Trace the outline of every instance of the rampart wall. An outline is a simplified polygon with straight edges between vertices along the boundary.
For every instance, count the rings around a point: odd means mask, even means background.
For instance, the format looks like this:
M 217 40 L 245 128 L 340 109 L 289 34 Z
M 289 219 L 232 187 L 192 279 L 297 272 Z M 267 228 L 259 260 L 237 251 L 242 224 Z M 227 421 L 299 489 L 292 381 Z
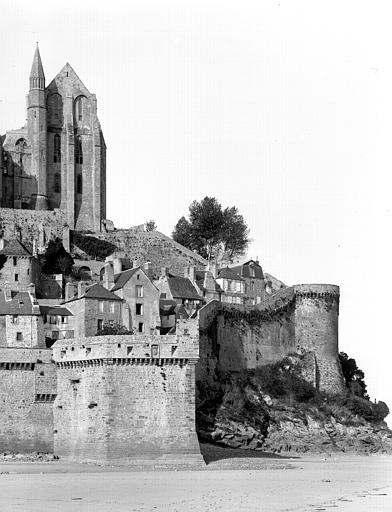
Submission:
M 188 322 L 178 326 L 176 335 L 170 336 L 139 335 L 94 337 L 57 341 L 53 347 L 57 370 L 57 396 L 54 406 L 54 420 L 55 424 L 54 445 L 55 453 L 63 458 L 80 461 L 120 462 L 129 463 L 133 461 L 162 459 L 201 464 L 203 460 L 200 454 L 195 427 L 195 367 L 198 357 L 198 322 Z
M 344 386 L 338 359 L 338 325 L 339 287 L 331 285 L 298 285 L 282 290 L 266 301 L 256 306 L 228 306 L 223 303 L 211 302 L 200 310 L 200 360 L 197 366 L 196 379 L 212 387 L 220 373 L 252 369 L 281 359 L 286 355 L 296 353 L 304 356 L 304 373 L 316 388 L 335 394 L 343 390 Z
M 53 404 L 56 393 L 56 386 L 55 367 L 51 360 L 51 350 L 34 348 L 0 348 L 0 451 L 7 451 L 17 453 L 26 453 L 34 451 L 53 452 Z

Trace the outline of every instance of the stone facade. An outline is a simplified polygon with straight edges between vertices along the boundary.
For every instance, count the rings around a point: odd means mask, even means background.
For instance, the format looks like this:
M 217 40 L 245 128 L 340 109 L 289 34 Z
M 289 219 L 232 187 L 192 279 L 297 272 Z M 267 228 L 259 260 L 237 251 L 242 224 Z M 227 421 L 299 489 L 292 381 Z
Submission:
M 282 290 L 271 298 L 255 307 L 229 306 L 216 302 L 209 303 L 200 310 L 200 349 L 201 357 L 197 369 L 197 379 L 212 386 L 218 374 L 255 368 L 281 359 L 287 355 L 296 353 L 304 356 L 304 374 L 316 388 L 331 393 L 341 393 L 344 389 L 344 383 L 338 358 L 338 323 L 339 287 L 331 285 L 299 285 Z
M 80 461 L 91 461 L 124 463 L 158 461 L 203 465 L 195 428 L 195 367 L 198 357 L 198 341 L 197 322 L 188 322 L 178 327 L 176 336 L 122 336 L 89 338 L 57 342 L 54 346 L 54 357 L 57 367 L 58 393 L 54 407 L 55 437 L 54 444 L 55 453 L 62 458 Z
M 106 147 L 97 114 L 96 98 L 85 86 L 68 63 L 64 67 L 56 76 L 47 87 L 40 55 L 37 46 L 30 75 L 30 87 L 27 104 L 27 125 L 17 130 L 8 131 L 3 142 L 2 163 L 3 168 L 0 177 L 0 206 L 4 208 L 38 210 L 61 210 L 65 213 L 66 223 L 71 229 L 101 231 L 101 221 L 106 215 Z

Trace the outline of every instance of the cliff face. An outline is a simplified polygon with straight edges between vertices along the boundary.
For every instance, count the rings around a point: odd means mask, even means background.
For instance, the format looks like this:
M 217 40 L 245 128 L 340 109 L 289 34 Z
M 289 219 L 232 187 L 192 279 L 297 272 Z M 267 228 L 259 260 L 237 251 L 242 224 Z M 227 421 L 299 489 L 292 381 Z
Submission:
M 225 375 L 213 390 L 205 388 L 199 383 L 197 418 L 198 431 L 200 440 L 237 448 L 260 450 L 268 452 L 318 453 L 327 452 L 380 453 L 392 453 L 392 432 L 382 420 L 388 413 L 388 407 L 382 402 L 374 404 L 364 399 L 351 395 L 347 392 L 333 396 L 318 392 L 303 379 L 287 358 L 280 363 L 276 364 L 257 372 Z

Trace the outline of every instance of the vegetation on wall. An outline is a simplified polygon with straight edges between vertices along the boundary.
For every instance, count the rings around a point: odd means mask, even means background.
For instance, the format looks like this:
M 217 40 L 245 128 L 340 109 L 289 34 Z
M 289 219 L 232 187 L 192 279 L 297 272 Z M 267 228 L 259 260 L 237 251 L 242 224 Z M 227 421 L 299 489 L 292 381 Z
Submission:
M 112 326 L 108 324 L 104 324 L 103 328 L 97 331 L 96 336 L 100 336 L 119 335 L 130 335 L 134 333 L 130 331 L 125 328 L 125 327 L 118 324 L 115 324 Z
M 236 256 L 240 256 L 244 254 L 250 242 L 249 236 L 249 230 L 243 218 L 239 213 L 237 207 L 228 207 L 223 210 L 221 205 L 216 198 L 207 196 L 199 202 L 193 201 L 189 208 L 189 220 L 182 216 L 177 223 L 172 234 L 173 239 L 177 242 L 192 250 L 196 251 L 202 256 L 207 259 L 226 257 L 232 260 Z
M 153 220 L 148 220 L 150 221 L 146 221 L 145 225 L 145 229 L 147 232 L 154 231 L 157 229 L 157 226 L 155 221 Z
M 57 274 L 70 275 L 74 264 L 72 256 L 64 249 L 61 238 L 57 238 L 49 241 L 47 248 L 44 254 L 39 256 L 39 260 L 42 270 L 45 274 Z
M 71 243 L 81 250 L 90 257 L 95 260 L 104 261 L 106 257 L 113 253 L 116 249 L 116 246 L 113 244 L 104 240 L 99 239 L 92 236 L 87 236 L 81 233 L 76 231 L 71 231 Z
M 347 387 L 355 395 L 366 399 L 370 399 L 366 391 L 367 387 L 364 379 L 365 377 L 364 372 L 360 369 L 358 367 L 355 359 L 351 358 L 344 352 L 339 352 L 339 359 L 341 366 L 344 379 Z

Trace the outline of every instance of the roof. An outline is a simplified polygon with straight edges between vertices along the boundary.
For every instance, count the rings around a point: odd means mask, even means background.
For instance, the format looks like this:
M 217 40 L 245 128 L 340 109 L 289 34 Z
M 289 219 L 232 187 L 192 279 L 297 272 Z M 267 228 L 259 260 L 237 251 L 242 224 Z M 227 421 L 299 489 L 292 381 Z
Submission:
M 176 303 L 174 300 L 166 299 L 160 299 L 159 303 L 160 309 L 160 316 L 168 316 L 175 315 L 178 317 L 180 316 L 185 319 L 189 318 L 189 315 L 184 306 L 184 305 Z
M 64 307 L 40 306 L 41 315 L 42 314 L 57 316 L 73 316 L 73 315 L 68 309 Z
M 234 271 L 231 269 L 227 267 L 226 268 L 220 269 L 218 272 L 218 279 L 221 278 L 235 280 L 240 281 L 244 281 L 244 279 Z
M 136 267 L 138 268 L 133 268 L 119 273 L 114 276 L 114 283 L 115 283 L 111 290 L 111 291 L 115 291 L 124 287 L 124 286 L 129 280 L 137 271 L 141 270 L 140 267 Z
M 99 284 L 94 284 L 87 288 L 84 293 L 81 297 L 76 296 L 68 300 L 63 302 L 63 304 L 71 302 L 82 298 L 95 299 L 118 301 L 124 300 L 116 295 Z
M 184 277 L 177 276 L 175 277 L 167 277 L 167 282 L 170 289 L 171 293 L 174 298 L 191 299 L 202 300 L 202 298 L 197 292 L 195 288 L 189 279 Z
M 10 302 L 5 300 L 4 290 L 0 294 L 0 315 L 28 315 L 37 314 L 33 310 L 33 306 L 31 298 L 29 292 L 21 292 L 13 293 Z
M 211 280 L 213 280 L 214 286 L 214 291 L 218 292 L 222 292 L 221 288 L 214 278 L 211 272 L 207 270 L 198 270 L 195 272 L 196 278 L 196 283 L 201 290 L 207 291 L 207 290 L 204 286 L 204 284 L 205 276 L 207 272 L 211 274 Z
M 32 255 L 28 248 L 26 246 L 16 239 L 14 239 L 9 241 L 4 241 L 4 247 L 1 251 L 0 249 L 0 254 L 8 256 L 24 256 L 31 257 Z
M 31 70 L 30 77 L 39 78 L 45 78 L 40 54 L 39 50 L 38 43 L 37 44 L 33 60 L 33 62 Z
M 248 278 L 263 279 L 264 277 L 263 272 L 261 267 L 258 263 L 253 260 L 248 260 L 247 262 L 240 264 L 234 265 L 230 265 L 230 269 L 241 277 Z M 255 271 L 251 273 L 251 267 Z

